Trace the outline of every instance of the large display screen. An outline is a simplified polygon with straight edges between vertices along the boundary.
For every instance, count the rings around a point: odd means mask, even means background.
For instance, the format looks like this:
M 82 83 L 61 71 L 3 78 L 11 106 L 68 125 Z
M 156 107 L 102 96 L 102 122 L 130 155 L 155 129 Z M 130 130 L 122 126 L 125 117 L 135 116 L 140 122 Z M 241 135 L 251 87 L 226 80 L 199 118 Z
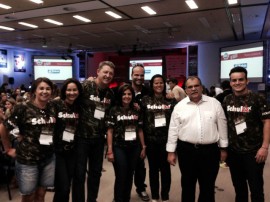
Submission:
M 133 80 L 131 78 L 132 67 L 136 64 L 143 64 L 145 71 L 145 75 L 144 79 L 147 80 L 151 80 L 152 77 L 156 74 L 161 74 L 162 76 L 163 72 L 162 59 L 160 58 L 158 59 L 132 59 L 130 60 L 129 75 L 129 80 Z
M 72 59 L 70 58 L 66 58 L 55 56 L 35 56 L 33 57 L 34 69 L 34 79 L 36 79 L 40 77 L 46 77 L 56 83 L 61 83 L 67 79 L 73 77 Z
M 264 54 L 264 49 L 263 42 L 255 42 L 257 43 L 252 43 L 241 45 L 221 48 L 220 55 L 221 53 L 220 70 L 220 77 L 221 81 L 225 80 L 229 80 L 229 73 L 232 68 L 237 66 L 241 66 L 247 69 L 248 73 L 248 78 L 250 82 L 262 82 L 263 80 Z

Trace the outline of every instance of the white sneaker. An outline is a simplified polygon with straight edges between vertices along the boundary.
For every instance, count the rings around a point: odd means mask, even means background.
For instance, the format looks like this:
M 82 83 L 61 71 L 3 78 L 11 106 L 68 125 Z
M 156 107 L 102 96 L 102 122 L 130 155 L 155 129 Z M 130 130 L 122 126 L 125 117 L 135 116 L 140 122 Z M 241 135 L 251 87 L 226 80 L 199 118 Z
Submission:
M 169 200 L 164 200 L 166 201 L 161 201 L 164 202 L 169 202 Z
M 158 200 L 152 199 L 152 202 L 158 202 Z

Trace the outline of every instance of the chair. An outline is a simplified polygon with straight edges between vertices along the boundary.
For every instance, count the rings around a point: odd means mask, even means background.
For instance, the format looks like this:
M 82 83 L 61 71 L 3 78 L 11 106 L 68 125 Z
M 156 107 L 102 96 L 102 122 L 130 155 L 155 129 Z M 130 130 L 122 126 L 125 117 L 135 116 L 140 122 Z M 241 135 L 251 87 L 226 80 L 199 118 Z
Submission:
M 11 192 L 10 187 L 10 176 L 9 176 L 12 171 L 13 169 L 14 171 L 14 164 L 11 157 L 7 156 L 4 151 L 3 148 L 2 144 L 1 143 L 0 156 L 0 168 L 3 172 L 3 179 L 6 184 L 7 189 L 8 193 L 9 200 L 12 200 Z

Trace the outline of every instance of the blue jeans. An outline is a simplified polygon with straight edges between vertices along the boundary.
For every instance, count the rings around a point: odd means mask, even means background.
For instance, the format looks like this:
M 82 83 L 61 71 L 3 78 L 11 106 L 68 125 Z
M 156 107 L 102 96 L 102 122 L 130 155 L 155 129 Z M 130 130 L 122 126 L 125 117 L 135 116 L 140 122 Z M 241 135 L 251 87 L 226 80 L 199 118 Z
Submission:
M 22 164 L 16 161 L 15 170 L 16 168 L 16 175 L 20 192 L 23 195 L 29 195 L 35 192 L 38 187 L 52 187 L 54 186 L 55 168 L 55 156 L 53 155 L 52 157 L 47 159 L 42 162 L 41 162 L 36 165 L 28 165 Z
M 98 195 L 100 180 L 102 169 L 103 159 L 104 145 L 105 139 L 101 138 L 89 139 L 77 137 L 75 142 L 76 160 L 75 173 L 73 181 L 72 192 L 72 198 L 74 202 L 85 202 L 85 179 L 87 168 L 87 160 L 88 162 L 88 166 L 87 191 L 87 202 L 96 202 Z
M 115 173 L 116 179 L 115 177 L 114 196 L 115 202 L 129 202 L 130 200 L 130 195 L 132 187 L 134 170 L 135 169 L 137 160 L 140 154 L 140 149 L 138 145 L 127 145 L 129 146 L 125 147 L 114 146 L 113 150 L 114 152 L 114 167 Z
M 263 177 L 263 170 L 265 163 L 257 163 L 255 157 L 257 153 L 241 154 L 237 153 L 229 149 L 228 154 L 227 163 L 230 169 L 231 176 L 233 184 L 235 189 L 236 195 L 235 202 L 248 202 L 248 184 L 251 194 L 251 202 L 264 202 L 264 190 L 263 186 L 264 182 Z
M 56 158 L 55 179 L 55 192 L 53 200 L 53 202 L 69 202 L 70 189 L 72 180 L 74 175 L 75 167 L 75 157 L 74 149 L 72 149 L 72 150 L 59 153 L 56 153 Z

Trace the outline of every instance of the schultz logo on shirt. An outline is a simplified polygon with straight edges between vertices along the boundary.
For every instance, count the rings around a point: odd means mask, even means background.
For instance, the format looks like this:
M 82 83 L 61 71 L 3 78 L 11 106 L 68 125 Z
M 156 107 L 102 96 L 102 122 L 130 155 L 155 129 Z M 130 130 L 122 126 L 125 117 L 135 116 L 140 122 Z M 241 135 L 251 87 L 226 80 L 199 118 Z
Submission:
M 56 121 L 54 117 L 50 117 L 49 119 L 39 118 L 34 118 L 31 120 L 32 124 L 33 125 L 39 124 L 37 125 L 46 124 L 55 123 Z
M 72 114 L 60 112 L 58 114 L 58 118 L 77 118 L 80 116 L 76 113 L 70 113 Z
M 105 98 L 101 101 L 99 97 L 92 95 L 90 95 L 89 99 L 93 101 L 104 103 L 109 104 L 111 103 L 111 100 L 106 98 Z
M 150 109 L 170 109 L 171 105 L 163 105 L 165 104 L 161 105 L 157 105 L 153 104 L 155 105 L 147 105 L 147 108 Z
M 136 115 L 132 115 L 126 116 L 128 115 L 121 115 L 123 116 L 119 115 L 117 117 L 117 121 L 122 120 L 138 120 L 138 116 Z
M 228 111 L 235 112 L 241 112 L 248 113 L 252 110 L 251 109 L 252 106 L 247 107 L 249 106 L 242 106 L 238 107 L 232 106 L 227 106 L 227 111 L 230 112 Z

